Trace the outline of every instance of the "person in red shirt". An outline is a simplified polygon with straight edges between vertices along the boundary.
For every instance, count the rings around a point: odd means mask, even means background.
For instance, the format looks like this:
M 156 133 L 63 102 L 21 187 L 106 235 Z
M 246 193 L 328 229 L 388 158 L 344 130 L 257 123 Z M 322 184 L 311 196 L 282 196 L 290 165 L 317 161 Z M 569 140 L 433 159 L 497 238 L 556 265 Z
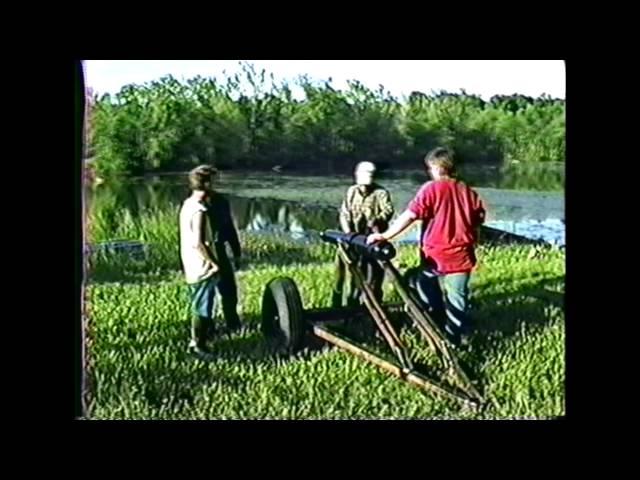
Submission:
M 425 159 L 425 166 L 433 179 L 422 186 L 406 209 L 389 227 L 385 232 L 372 234 L 367 237 L 367 243 L 392 240 L 419 219 L 423 222 L 421 242 L 421 270 L 416 282 L 418 293 L 454 345 L 459 345 L 472 328 L 467 314 L 469 301 L 469 283 L 472 270 L 476 264 L 475 247 L 478 229 L 485 219 L 485 207 L 480 197 L 473 189 L 454 177 L 454 164 L 452 151 L 439 147 L 429 152 Z

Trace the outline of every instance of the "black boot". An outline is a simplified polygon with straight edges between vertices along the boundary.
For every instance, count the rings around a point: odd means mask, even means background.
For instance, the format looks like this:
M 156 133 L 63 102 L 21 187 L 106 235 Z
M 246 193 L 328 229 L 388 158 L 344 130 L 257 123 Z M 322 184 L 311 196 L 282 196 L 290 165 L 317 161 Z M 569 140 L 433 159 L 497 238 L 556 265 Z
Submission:
M 201 355 L 207 355 L 211 353 L 206 346 L 207 335 L 209 329 L 213 324 L 212 319 L 207 319 L 207 318 L 194 315 L 192 318 L 191 339 L 189 346 L 189 350 L 193 353 Z
M 226 328 L 229 333 L 235 332 L 240 330 L 242 325 L 241 324 L 240 319 L 234 306 L 232 309 L 227 309 L 224 313 L 225 318 Z
M 238 332 L 242 330 L 242 325 L 239 321 L 229 322 L 226 325 L 226 333 L 229 335 L 233 333 Z
M 217 333 L 213 318 L 201 317 L 201 321 L 204 325 L 203 329 L 205 333 L 204 335 L 205 341 L 212 341 L 215 337 Z
M 342 292 L 339 292 L 334 290 L 332 297 L 331 306 L 334 308 L 338 308 L 342 307 L 343 300 L 342 296 L 343 298 Z

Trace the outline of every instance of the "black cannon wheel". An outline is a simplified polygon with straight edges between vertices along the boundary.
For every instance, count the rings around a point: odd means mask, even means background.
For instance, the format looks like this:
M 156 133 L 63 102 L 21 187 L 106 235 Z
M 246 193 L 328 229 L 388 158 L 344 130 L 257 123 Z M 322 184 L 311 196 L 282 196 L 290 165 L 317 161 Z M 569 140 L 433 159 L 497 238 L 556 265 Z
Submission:
M 304 344 L 306 329 L 306 324 L 304 320 L 301 297 L 295 282 L 289 277 L 277 277 L 268 283 L 263 294 L 262 309 L 262 331 L 268 337 L 280 339 L 289 351 L 294 352 L 302 348 Z

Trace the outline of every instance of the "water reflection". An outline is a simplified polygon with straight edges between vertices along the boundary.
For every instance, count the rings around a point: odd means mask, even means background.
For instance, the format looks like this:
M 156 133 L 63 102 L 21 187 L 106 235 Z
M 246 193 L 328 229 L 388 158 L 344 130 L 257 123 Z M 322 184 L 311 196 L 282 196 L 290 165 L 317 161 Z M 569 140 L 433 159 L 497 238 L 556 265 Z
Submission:
M 232 195 L 228 195 L 236 227 L 240 230 L 252 232 L 264 232 L 282 234 L 287 234 L 295 239 L 304 239 L 313 236 L 314 232 L 337 227 L 337 211 L 331 208 L 307 207 L 295 202 L 290 202 L 272 199 L 254 199 Z
M 297 240 L 317 240 L 317 232 L 327 229 L 335 229 L 339 227 L 336 207 L 307 206 L 298 202 L 267 198 L 250 198 L 238 195 L 226 194 L 229 201 L 235 226 L 240 231 L 284 235 Z M 93 210 L 102 210 L 103 217 L 112 217 L 114 211 L 136 219 L 146 211 L 169 210 L 177 213 L 181 203 L 189 193 L 183 182 L 148 182 L 102 185 L 88 193 L 94 202 Z M 533 240 L 542 240 L 557 245 L 564 245 L 564 224 L 559 220 L 529 220 L 518 214 L 519 220 L 506 222 L 508 229 L 498 221 L 489 222 L 489 226 L 505 232 L 527 237 Z M 536 198 L 521 197 L 517 196 L 511 200 L 512 205 L 502 208 L 519 208 L 524 211 L 533 207 Z M 418 242 L 418 229 L 413 229 L 401 238 L 401 242 Z
M 243 231 L 285 234 L 298 239 L 308 238 L 315 232 L 330 228 L 338 228 L 337 210 L 330 207 L 306 206 L 296 202 L 264 198 L 250 198 L 229 194 L 225 194 L 229 201 L 234 222 L 237 229 Z M 99 214 L 107 211 L 125 213 L 135 219 L 146 211 L 163 210 L 173 210 L 177 213 L 182 202 L 190 194 L 183 184 L 121 183 L 97 188 L 86 192 L 93 212 Z

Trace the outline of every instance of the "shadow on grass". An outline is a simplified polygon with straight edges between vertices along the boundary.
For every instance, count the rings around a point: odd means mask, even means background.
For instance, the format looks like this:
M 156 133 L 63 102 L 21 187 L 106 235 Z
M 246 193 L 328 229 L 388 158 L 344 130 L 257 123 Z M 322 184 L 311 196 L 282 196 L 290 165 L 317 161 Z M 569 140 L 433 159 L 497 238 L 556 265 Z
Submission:
M 458 357 L 467 365 L 482 365 L 482 360 L 499 348 L 501 342 L 494 342 L 494 334 L 498 333 L 503 339 L 518 334 L 523 325 L 532 325 L 545 326 L 553 320 L 549 317 L 548 306 L 563 307 L 564 294 L 553 290 L 564 284 L 565 276 L 559 276 L 527 285 L 508 293 L 485 296 L 474 299 L 474 307 L 471 314 L 476 324 L 476 329 L 471 339 L 471 349 L 467 351 L 460 351 Z M 245 319 L 251 327 L 245 335 L 220 338 L 213 344 L 214 356 L 245 362 L 259 362 L 269 359 L 281 359 L 285 361 L 303 358 L 328 344 L 309 334 L 304 350 L 294 355 L 289 354 L 281 349 L 277 340 L 266 338 L 259 329 L 260 319 L 258 314 Z M 334 325 L 332 328 L 350 338 L 355 342 L 372 348 L 381 353 L 390 349 L 383 341 L 375 336 L 375 327 L 372 320 L 357 323 L 347 322 L 343 325 Z M 401 315 L 390 315 L 391 322 L 398 329 L 413 331 L 421 338 L 407 320 Z M 471 377 L 476 377 L 478 372 L 472 367 Z
M 553 319 L 549 314 L 548 306 L 554 306 L 562 309 L 564 305 L 564 294 L 554 290 L 561 286 L 564 291 L 564 276 L 558 276 L 521 287 L 508 293 L 484 296 L 474 299 L 471 315 L 475 324 L 475 330 L 471 336 L 469 348 L 459 351 L 458 356 L 464 369 L 472 380 L 482 382 L 482 366 L 491 358 L 504 347 L 504 341 L 517 335 L 524 328 L 534 326 L 543 327 L 552 323 Z
M 510 292 L 492 295 L 483 295 L 473 299 L 473 306 L 470 314 L 475 324 L 475 331 L 471 336 L 469 348 L 454 348 L 453 352 L 463 369 L 482 394 L 483 390 L 482 365 L 498 351 L 504 347 L 504 340 L 518 334 L 524 326 L 544 326 L 550 324 L 553 320 L 548 307 L 553 306 L 562 309 L 564 305 L 564 276 L 557 276 L 519 287 Z M 416 363 L 417 369 L 425 373 L 430 372 L 440 375 L 444 373 L 435 356 L 430 354 Z M 415 336 L 414 345 L 422 345 L 426 343 L 409 321 L 404 321 L 405 333 L 410 332 Z
M 564 307 L 564 276 L 558 276 L 553 278 L 541 280 L 535 283 L 523 286 L 511 292 L 485 296 L 481 296 L 473 300 L 473 306 L 471 314 L 474 319 L 477 333 L 499 332 L 507 336 L 511 336 L 519 332 L 522 324 L 529 325 L 544 325 L 550 322 L 545 309 L 549 306 Z

